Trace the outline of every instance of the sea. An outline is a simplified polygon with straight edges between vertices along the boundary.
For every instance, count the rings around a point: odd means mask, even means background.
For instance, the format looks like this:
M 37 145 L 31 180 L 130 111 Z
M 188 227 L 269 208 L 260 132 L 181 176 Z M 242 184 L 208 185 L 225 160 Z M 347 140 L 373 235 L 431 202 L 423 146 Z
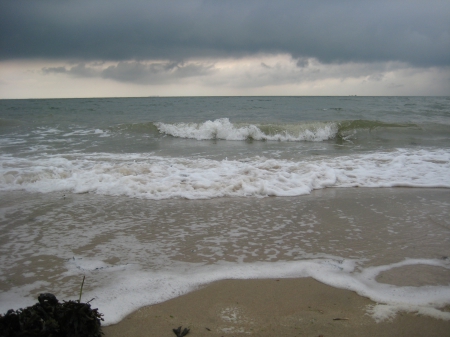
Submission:
M 375 301 L 366 311 L 377 321 L 390 318 L 402 310 L 450 320 L 450 97 L 349 97 L 164 97 L 0 100 L 0 313 L 34 304 L 39 293 L 50 292 L 60 299 L 88 301 L 104 315 L 104 325 L 116 323 L 138 308 L 168 300 L 224 279 L 285 278 L 310 277 L 337 288 L 349 289 Z

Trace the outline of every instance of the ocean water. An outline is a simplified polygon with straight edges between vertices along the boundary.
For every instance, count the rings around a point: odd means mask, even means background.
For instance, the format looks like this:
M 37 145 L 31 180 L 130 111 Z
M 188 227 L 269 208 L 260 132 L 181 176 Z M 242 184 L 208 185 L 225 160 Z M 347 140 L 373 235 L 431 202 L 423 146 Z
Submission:
M 39 292 L 52 292 L 62 299 L 77 298 L 82 277 L 87 276 L 82 296 L 105 314 L 105 324 L 115 323 L 137 308 L 170 299 L 217 280 L 230 278 L 311 277 L 336 287 L 351 289 L 380 303 L 367 311 L 376 319 L 383 319 L 401 309 L 449 319 L 450 289 L 450 97 L 214 97 L 168 98 L 129 98 L 26 100 L 0 100 L 0 312 L 33 304 Z

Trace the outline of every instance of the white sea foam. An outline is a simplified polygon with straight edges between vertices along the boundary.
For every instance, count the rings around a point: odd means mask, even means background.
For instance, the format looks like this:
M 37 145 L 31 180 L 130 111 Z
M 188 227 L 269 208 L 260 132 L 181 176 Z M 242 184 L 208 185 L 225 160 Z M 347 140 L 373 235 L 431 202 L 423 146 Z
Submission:
M 392 318 L 399 311 L 417 312 L 441 319 L 450 320 L 450 313 L 438 309 L 450 303 L 450 289 L 449 285 L 416 287 L 403 287 L 379 283 L 374 280 L 380 272 L 404 266 L 425 264 L 450 269 L 448 262 L 443 260 L 412 259 L 388 265 L 358 270 L 359 261 L 331 258 L 285 262 L 281 261 L 273 263 L 264 262 L 250 263 L 238 263 L 220 262 L 213 265 L 207 265 L 188 263 L 179 263 L 161 271 L 148 271 L 140 270 L 134 266 L 125 266 L 110 268 L 102 261 L 84 261 L 80 258 L 69 260 L 66 265 L 68 275 L 83 274 L 90 280 L 104 280 L 93 290 L 83 293 L 84 298 L 95 298 L 93 305 L 99 308 L 104 315 L 106 325 L 117 323 L 128 314 L 140 307 L 162 302 L 189 292 L 212 282 L 225 279 L 291 278 L 304 277 L 311 277 L 321 282 L 335 287 L 354 291 L 375 301 L 377 305 L 367 309 L 376 321 Z M 24 302 L 23 295 L 29 293 L 32 288 L 42 286 L 40 283 L 16 287 L 9 291 L 0 294 L 0 311 L 4 312 L 17 300 Z
M 337 134 L 338 128 L 336 123 L 314 123 L 302 125 L 293 125 L 281 127 L 277 127 L 273 126 L 269 134 L 262 131 L 260 126 L 251 124 L 249 125 L 236 125 L 231 123 L 228 118 L 222 118 L 212 121 L 207 121 L 203 123 L 177 123 L 173 124 L 159 123 L 155 123 L 159 131 L 162 133 L 176 137 L 200 140 L 216 139 L 229 140 L 244 140 L 248 139 L 274 141 L 322 141 L 334 138 Z
M 103 130 L 97 129 L 79 129 L 66 133 L 62 135 L 63 137 L 80 136 L 92 135 L 93 134 L 98 135 L 101 137 L 107 137 L 109 136 L 108 132 Z
M 46 135 L 51 134 L 51 135 L 58 134 L 62 133 L 62 131 L 56 128 L 50 127 L 37 127 L 36 130 L 33 131 L 33 133 L 42 135 Z
M 32 304 L 29 303 L 35 303 L 35 299 L 30 297 L 30 292 L 37 288 L 50 285 L 50 283 L 46 281 L 36 281 L 36 282 L 16 287 L 14 287 L 8 291 L 2 292 L 0 294 L 0 313 L 3 314 L 12 308 L 16 309 L 20 308 L 24 308 Z
M 444 260 L 406 260 L 402 262 L 357 271 L 358 261 L 329 258 L 303 261 L 270 263 L 264 262 L 242 264 L 228 263 L 224 262 L 206 266 L 191 264 L 181 264 L 171 271 L 159 272 L 152 272 L 136 271 L 130 274 L 126 273 L 117 274 L 116 280 L 86 296 L 96 296 L 96 304 L 105 312 L 106 324 L 116 323 L 126 315 L 141 306 L 157 303 L 176 297 L 215 281 L 225 279 L 285 278 L 304 277 L 312 277 L 322 282 L 335 287 L 354 291 L 379 303 L 379 307 L 372 308 L 373 317 L 378 321 L 392 317 L 399 311 L 418 312 L 441 319 L 450 320 L 450 313 L 435 309 L 450 304 L 450 290 L 449 286 L 403 287 L 379 283 L 374 280 L 378 273 L 403 266 L 425 264 L 450 269 L 450 265 Z M 388 307 L 390 311 L 382 313 L 382 308 Z
M 316 158 L 294 161 L 256 157 L 243 161 L 173 158 L 167 158 L 143 154 L 75 154 L 68 156 L 50 156 L 35 158 L 19 158 L 8 156 L 1 157 L 0 190 L 24 190 L 32 192 L 41 192 L 70 191 L 76 193 L 92 193 L 153 199 L 185 198 L 194 199 L 222 197 L 269 196 L 294 196 L 308 194 L 313 190 L 329 187 L 393 187 L 397 186 L 418 187 L 437 187 L 450 188 L 450 153 L 444 150 L 427 151 L 423 150 L 400 150 L 339 157 Z

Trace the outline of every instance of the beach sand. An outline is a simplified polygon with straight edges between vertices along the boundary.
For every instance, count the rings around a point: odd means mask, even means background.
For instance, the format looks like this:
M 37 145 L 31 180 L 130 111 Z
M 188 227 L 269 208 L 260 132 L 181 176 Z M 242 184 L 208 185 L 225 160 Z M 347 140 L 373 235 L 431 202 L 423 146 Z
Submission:
M 180 326 L 190 328 L 189 336 L 303 336 L 348 336 L 403 336 L 407 337 L 420 336 L 450 336 L 450 322 L 410 313 L 398 313 L 394 319 L 377 323 L 366 311 L 367 307 L 376 303 L 351 291 L 334 288 L 309 278 L 294 279 L 226 280 L 213 283 L 201 289 L 162 303 L 142 308 L 128 316 L 117 324 L 104 327 L 105 337 L 175 336 L 172 329 Z

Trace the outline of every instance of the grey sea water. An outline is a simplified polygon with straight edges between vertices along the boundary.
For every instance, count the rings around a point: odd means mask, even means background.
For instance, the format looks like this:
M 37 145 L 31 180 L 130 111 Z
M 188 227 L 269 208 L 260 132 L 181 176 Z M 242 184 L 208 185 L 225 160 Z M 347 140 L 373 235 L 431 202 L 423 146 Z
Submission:
M 319 148 L 327 154 L 337 151 L 373 150 L 384 148 L 432 146 L 439 147 L 448 147 L 450 97 L 203 97 L 185 98 L 133 98 L 22 100 L 0 100 L 0 121 L 3 148 L 14 153 L 28 150 L 52 152 L 74 151 L 118 153 L 148 153 L 191 156 L 203 152 L 216 153 L 222 150 L 233 154 L 246 150 L 254 154 L 263 149 L 276 149 L 297 151 Z M 176 125 L 180 123 L 195 123 L 203 132 L 194 133 L 188 128 L 178 130 L 177 137 L 166 137 L 171 134 L 158 131 L 161 123 Z M 257 125 L 262 135 L 252 134 L 250 130 L 242 130 L 241 135 L 226 128 L 228 124 L 204 125 L 208 121 L 220 121 L 227 118 L 235 130 Z M 266 140 L 272 138 L 281 142 L 255 143 L 251 140 Z M 244 140 L 248 142 L 216 142 L 221 139 Z M 188 139 L 204 139 L 212 142 L 187 141 Z M 287 146 L 283 140 L 292 140 Z M 327 125 L 333 130 L 324 130 Z M 321 148 L 313 141 L 320 142 Z
M 450 222 L 450 97 L 203 97 L 169 98 L 149 97 L 145 98 L 22 100 L 0 100 L 0 251 L 0 311 L 31 304 L 39 292 L 52 292 L 65 297 L 75 297 L 83 274 L 87 276 L 86 295 L 94 298 L 107 323 L 113 323 L 138 307 L 166 300 L 213 281 L 226 278 L 282 277 L 312 277 L 336 287 L 351 289 L 380 303 L 377 314 L 399 310 L 420 310 L 447 320 L 450 315 L 438 309 L 450 304 Z

